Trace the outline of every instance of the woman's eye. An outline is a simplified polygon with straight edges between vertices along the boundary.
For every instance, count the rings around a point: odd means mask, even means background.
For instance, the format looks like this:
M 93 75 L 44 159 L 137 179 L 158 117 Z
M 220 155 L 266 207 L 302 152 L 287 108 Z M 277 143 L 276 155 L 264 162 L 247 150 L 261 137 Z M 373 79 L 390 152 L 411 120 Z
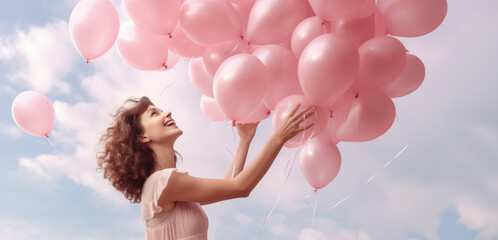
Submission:
M 153 116 L 158 113 L 156 112 L 152 112 L 151 116 Z

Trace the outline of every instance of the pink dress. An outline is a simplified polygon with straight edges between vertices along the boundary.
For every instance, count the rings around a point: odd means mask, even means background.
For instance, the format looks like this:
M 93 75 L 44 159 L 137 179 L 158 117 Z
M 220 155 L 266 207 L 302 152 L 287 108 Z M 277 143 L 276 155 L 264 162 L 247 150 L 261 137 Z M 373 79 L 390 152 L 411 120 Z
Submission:
M 146 227 L 145 234 L 145 240 L 207 240 L 208 224 L 208 219 L 200 204 L 195 202 L 182 202 L 178 201 L 175 206 L 170 215 L 165 221 L 154 227 Z M 145 223 L 157 214 L 162 212 L 162 208 L 158 204 L 158 200 L 163 190 L 167 185 L 172 172 L 178 170 L 175 168 L 168 168 L 156 172 L 147 178 L 143 186 L 141 200 L 142 218 Z

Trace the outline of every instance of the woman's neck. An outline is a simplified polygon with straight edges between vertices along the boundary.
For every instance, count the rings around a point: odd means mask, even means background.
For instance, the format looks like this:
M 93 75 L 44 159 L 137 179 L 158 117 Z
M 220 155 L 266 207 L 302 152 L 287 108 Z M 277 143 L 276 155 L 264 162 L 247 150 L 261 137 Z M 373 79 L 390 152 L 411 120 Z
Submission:
M 154 171 L 157 171 L 162 170 L 168 168 L 174 168 L 176 167 L 175 158 L 175 152 L 172 146 L 167 146 L 166 148 L 163 144 L 163 146 L 151 147 L 155 155 Z

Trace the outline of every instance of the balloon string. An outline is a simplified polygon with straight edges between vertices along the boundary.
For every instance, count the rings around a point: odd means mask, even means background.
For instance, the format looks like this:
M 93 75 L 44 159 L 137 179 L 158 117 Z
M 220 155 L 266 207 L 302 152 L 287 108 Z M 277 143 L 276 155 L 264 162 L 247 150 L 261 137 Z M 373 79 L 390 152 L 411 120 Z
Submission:
M 305 203 L 312 208 L 313 208 L 313 213 L 312 218 L 311 227 L 308 232 L 308 236 L 307 239 L 309 240 L 311 235 L 311 232 L 313 228 L 315 218 L 317 202 L 318 198 L 318 193 L 317 189 L 314 189 L 314 191 L 306 196 L 304 199 Z M 314 195 L 315 197 L 314 205 L 312 205 L 306 200 L 309 198 Z
M 265 225 L 268 220 L 275 209 L 282 195 L 283 191 L 291 173 L 296 159 L 299 151 L 299 149 L 297 149 L 293 157 L 290 157 L 287 162 L 284 172 L 285 178 L 282 186 L 280 189 L 279 193 L 275 202 L 271 210 L 262 223 L 262 227 Z M 309 141 L 313 136 L 315 132 L 316 128 L 314 128 L 312 133 L 308 139 L 307 141 Z M 304 138 L 304 134 L 301 134 L 300 144 L 298 145 L 302 145 Z M 286 172 L 289 166 L 290 163 L 290 168 L 288 172 Z M 257 239 L 259 239 L 261 235 L 260 233 Z M 303 115 L 303 119 L 305 119 L 305 115 Z M 315 111 L 315 113 L 315 118 L 317 115 Z M 305 125 L 303 125 L 303 130 L 305 127 Z
M 165 87 L 164 87 L 160 93 L 160 96 L 159 96 L 161 100 L 163 94 L 166 89 L 167 89 L 175 83 L 177 79 L 176 73 L 176 71 L 172 81 Z
M 340 204 L 352 196 L 356 194 L 365 186 L 370 182 L 384 169 L 394 160 L 410 145 L 407 145 L 397 154 L 381 168 L 371 177 L 363 184 L 359 187 L 352 193 L 351 193 L 341 200 L 334 205 L 333 208 L 335 208 Z
M 58 152 L 56 148 L 54 143 L 51 141 L 50 140 L 48 133 L 46 136 L 46 139 L 52 147 L 55 152 L 57 153 Z
M 234 174 L 236 166 L 236 163 L 235 156 L 232 154 L 231 153 L 232 157 L 233 166 L 231 179 L 235 178 L 234 177 Z M 236 147 L 236 135 L 234 129 L 234 127 L 231 128 L 233 135 L 234 146 Z M 235 121 L 232 122 L 235 123 Z

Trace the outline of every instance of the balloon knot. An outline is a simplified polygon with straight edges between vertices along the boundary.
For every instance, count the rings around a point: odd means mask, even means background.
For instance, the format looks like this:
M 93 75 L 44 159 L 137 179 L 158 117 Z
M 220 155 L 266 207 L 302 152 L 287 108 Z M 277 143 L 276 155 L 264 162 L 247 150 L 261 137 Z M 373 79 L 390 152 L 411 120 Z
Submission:
M 246 44 L 251 45 L 252 44 L 251 41 L 247 41 L 249 42 Z
M 89 63 L 89 59 L 87 59 L 86 61 L 87 65 Z
M 172 37 L 171 33 L 168 33 L 169 38 L 173 38 Z
M 166 65 L 164 62 L 163 67 L 166 69 L 168 69 L 167 63 Z
M 314 191 L 316 193 L 318 189 L 315 188 Z
M 236 121 L 234 119 L 232 122 L 232 126 L 235 127 L 236 125 Z
M 244 36 L 242 35 L 240 37 L 242 41 L 244 38 Z
M 356 93 L 355 98 L 358 98 L 359 96 L 359 94 L 357 94 Z
M 329 118 L 333 118 L 333 114 L 334 115 L 332 111 L 329 113 Z

